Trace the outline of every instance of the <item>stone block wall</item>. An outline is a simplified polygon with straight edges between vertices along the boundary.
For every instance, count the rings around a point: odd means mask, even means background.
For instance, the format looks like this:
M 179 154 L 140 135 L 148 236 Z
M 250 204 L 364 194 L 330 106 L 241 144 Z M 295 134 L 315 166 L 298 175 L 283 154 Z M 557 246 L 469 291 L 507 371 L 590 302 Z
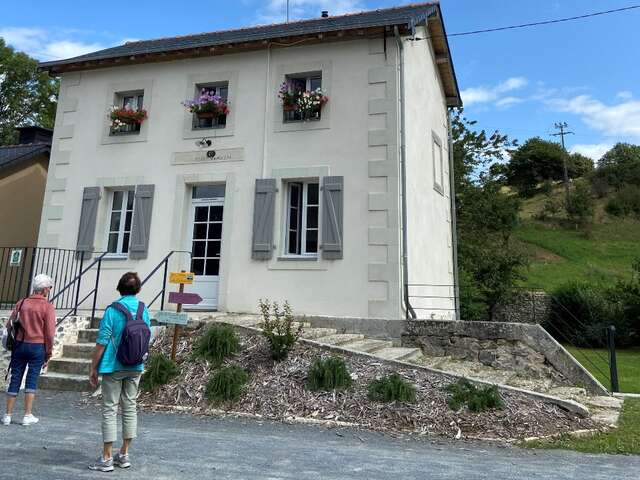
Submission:
M 508 322 L 534 324 L 541 324 L 547 317 L 549 313 L 550 301 L 550 297 L 547 293 L 538 291 L 523 291 L 516 296 L 509 304 L 497 306 L 494 316 L 494 320 L 500 322 Z
M 560 375 L 575 385 L 582 385 L 590 392 L 602 395 L 609 392 L 556 341 L 541 326 L 517 323 L 420 320 L 407 322 L 405 331 L 402 335 L 402 344 L 410 346 L 419 346 L 426 356 L 449 356 L 455 359 L 474 361 L 499 369 L 513 370 L 535 378 L 551 375 Z

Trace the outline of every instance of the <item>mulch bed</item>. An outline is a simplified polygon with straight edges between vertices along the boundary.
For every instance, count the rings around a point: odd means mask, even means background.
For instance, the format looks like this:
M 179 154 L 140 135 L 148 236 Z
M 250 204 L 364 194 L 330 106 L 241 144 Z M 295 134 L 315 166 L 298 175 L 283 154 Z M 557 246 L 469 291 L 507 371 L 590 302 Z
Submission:
M 446 376 L 410 368 L 398 368 L 366 358 L 354 356 L 343 356 L 354 380 L 352 389 L 335 392 L 311 392 L 305 388 L 306 372 L 315 358 L 332 354 L 316 347 L 298 343 L 285 361 L 276 364 L 270 357 L 268 347 L 264 339 L 258 336 L 240 333 L 242 346 L 241 353 L 224 363 L 240 365 L 250 373 L 250 380 L 240 400 L 232 405 L 211 405 L 204 396 L 205 387 L 213 368 L 205 362 L 192 360 L 191 348 L 196 338 L 204 331 L 199 330 L 183 332 L 178 349 L 177 361 L 181 369 L 181 375 L 153 392 L 141 393 L 139 401 L 144 408 L 152 410 L 188 406 L 193 413 L 214 414 L 220 411 L 258 415 L 266 419 L 287 420 L 298 418 L 352 423 L 366 429 L 407 434 L 438 435 L 453 438 L 479 438 L 513 441 L 535 436 L 543 436 L 595 427 L 593 422 L 566 411 L 557 406 L 534 400 L 516 393 L 502 392 L 505 408 L 481 413 L 472 413 L 465 409 L 457 412 L 452 411 L 447 404 L 448 395 L 443 389 L 454 380 Z M 396 371 L 417 387 L 417 402 L 413 404 L 380 404 L 369 401 L 367 397 L 367 386 L 371 380 Z M 168 329 L 154 344 L 153 349 L 169 355 L 171 348 L 172 330 Z

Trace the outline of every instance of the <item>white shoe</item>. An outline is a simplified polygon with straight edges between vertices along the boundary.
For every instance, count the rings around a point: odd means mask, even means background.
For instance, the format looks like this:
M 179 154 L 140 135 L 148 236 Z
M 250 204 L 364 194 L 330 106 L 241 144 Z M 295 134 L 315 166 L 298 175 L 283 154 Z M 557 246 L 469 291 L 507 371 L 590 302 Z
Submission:
M 5 426 L 9 426 L 11 423 L 11 415 L 7 414 L 5 414 L 2 419 L 2 424 Z
M 25 415 L 23 419 L 22 424 L 23 426 L 27 426 L 35 424 L 39 422 L 39 419 L 31 414 L 29 415 Z

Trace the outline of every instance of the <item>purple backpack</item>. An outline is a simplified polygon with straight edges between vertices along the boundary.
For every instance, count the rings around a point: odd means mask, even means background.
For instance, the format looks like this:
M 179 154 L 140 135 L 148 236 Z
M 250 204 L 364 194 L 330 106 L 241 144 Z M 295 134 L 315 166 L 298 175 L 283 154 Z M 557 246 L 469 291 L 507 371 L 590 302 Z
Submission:
M 143 302 L 139 302 L 135 320 L 127 307 L 118 302 L 114 302 L 110 306 L 124 315 L 125 315 L 126 322 L 122 334 L 120 343 L 117 348 L 116 357 L 119 363 L 125 366 L 135 366 L 144 362 L 148 355 L 151 331 L 143 319 L 143 314 L 145 306 Z

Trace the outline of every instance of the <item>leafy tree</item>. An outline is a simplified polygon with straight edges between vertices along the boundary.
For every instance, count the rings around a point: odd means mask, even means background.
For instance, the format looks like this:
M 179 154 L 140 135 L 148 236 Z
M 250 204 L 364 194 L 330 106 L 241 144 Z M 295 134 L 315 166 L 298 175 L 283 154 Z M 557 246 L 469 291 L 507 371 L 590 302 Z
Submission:
M 598 163 L 598 167 L 594 177 L 604 179 L 608 185 L 619 188 L 626 184 L 640 185 L 640 145 L 635 145 L 623 143 L 618 143 L 602 157 Z
M 586 233 L 590 233 L 591 228 L 593 223 L 595 207 L 595 203 L 593 199 L 591 190 L 587 184 L 583 181 L 579 181 L 575 183 L 574 188 L 570 191 L 566 208 L 569 221 L 577 228 L 581 229 Z
M 568 172 L 569 178 L 574 179 L 581 178 L 587 176 L 594 171 L 594 164 L 593 160 L 579 153 L 574 153 L 569 155 L 567 165 Z
M 475 123 L 463 117 L 463 113 L 460 109 L 452 119 L 452 132 L 456 190 L 456 205 L 460 278 L 461 317 L 471 320 L 487 320 L 492 318 L 497 305 L 508 300 L 512 293 L 514 284 L 520 276 L 521 267 L 525 265 L 525 258 L 510 240 L 513 229 L 518 225 L 519 199 L 504 189 L 504 161 L 506 154 L 517 144 L 498 132 L 489 135 L 484 131 L 473 130 Z
M 507 179 L 509 184 L 517 188 L 521 196 L 531 196 L 536 190 L 539 184 L 548 180 L 562 180 L 564 176 L 564 162 L 569 160 L 569 156 L 559 144 L 536 137 L 530 139 L 517 149 L 513 154 L 507 168 Z M 580 164 L 581 159 L 576 156 L 576 164 Z
M 58 80 L 49 78 L 46 73 L 37 71 L 38 62 L 24 53 L 18 52 L 5 44 L 4 40 L 0 37 L 0 144 L 11 144 L 17 141 L 15 129 L 17 127 L 36 124 L 45 127 L 52 128 L 54 124 L 58 87 Z

